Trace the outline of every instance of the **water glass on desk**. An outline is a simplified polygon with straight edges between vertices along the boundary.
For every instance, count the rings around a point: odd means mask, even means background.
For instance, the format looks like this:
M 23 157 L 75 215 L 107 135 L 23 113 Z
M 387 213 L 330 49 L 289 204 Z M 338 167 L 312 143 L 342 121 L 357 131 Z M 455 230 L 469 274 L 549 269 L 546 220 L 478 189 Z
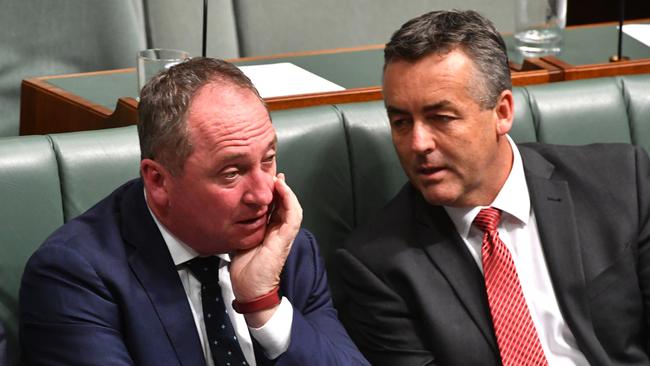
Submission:
M 169 49 L 147 49 L 138 52 L 137 59 L 138 92 L 138 94 L 145 84 L 155 75 L 159 72 L 190 58 L 189 53 L 185 51 Z
M 517 47 L 525 57 L 539 57 L 547 55 L 556 55 L 560 53 L 562 42 L 562 33 L 566 23 L 566 16 L 567 0 L 515 0 L 515 40 Z

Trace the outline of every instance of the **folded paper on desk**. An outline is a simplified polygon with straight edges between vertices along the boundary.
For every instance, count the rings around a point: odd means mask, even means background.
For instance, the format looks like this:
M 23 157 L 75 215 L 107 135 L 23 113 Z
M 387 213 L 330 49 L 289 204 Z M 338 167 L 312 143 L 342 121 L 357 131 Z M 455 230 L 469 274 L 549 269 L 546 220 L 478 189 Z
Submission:
M 262 98 L 314 93 L 340 91 L 346 89 L 338 85 L 291 63 L 276 63 L 272 64 L 245 66 L 239 66 L 243 73 L 249 77 L 259 92 Z
M 650 47 L 650 24 L 628 24 L 623 26 L 623 32 Z

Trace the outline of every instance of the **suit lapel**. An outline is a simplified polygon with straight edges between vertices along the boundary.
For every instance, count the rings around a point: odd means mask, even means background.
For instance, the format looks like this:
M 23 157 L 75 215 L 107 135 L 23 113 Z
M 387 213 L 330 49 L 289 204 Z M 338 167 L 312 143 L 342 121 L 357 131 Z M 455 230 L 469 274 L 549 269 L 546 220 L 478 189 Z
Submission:
M 166 245 L 145 204 L 142 182 L 138 182 L 132 185 L 123 198 L 121 205 L 121 229 L 125 242 L 133 246 L 133 250 L 129 255 L 129 261 L 132 270 L 147 293 L 150 300 L 153 305 L 179 360 L 181 365 L 205 365 L 203 351 L 186 295 Z
M 412 196 L 414 200 L 414 213 L 416 220 L 416 237 L 422 247 L 439 271 L 443 274 L 471 317 L 474 321 L 495 353 L 495 357 L 499 357 L 498 349 L 490 316 L 483 277 L 474 260 L 458 234 L 452 222 L 442 207 L 428 205 L 419 193 L 413 192 Z
M 524 146 L 520 146 L 531 202 L 536 218 L 541 242 L 550 276 L 563 317 L 569 326 L 580 348 L 588 359 L 593 360 L 592 355 L 599 352 L 590 346 L 599 344 L 592 327 L 586 292 L 586 288 L 575 211 L 567 181 L 552 178 L 554 167 L 538 153 Z

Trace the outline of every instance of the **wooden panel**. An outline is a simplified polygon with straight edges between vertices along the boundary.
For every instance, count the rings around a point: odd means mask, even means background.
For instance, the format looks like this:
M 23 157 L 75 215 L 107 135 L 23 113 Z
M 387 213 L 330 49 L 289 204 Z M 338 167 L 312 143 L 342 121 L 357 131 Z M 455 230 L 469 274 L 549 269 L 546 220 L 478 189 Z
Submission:
M 118 118 L 111 118 L 113 111 L 101 105 L 94 104 L 83 98 L 56 87 L 39 78 L 23 80 L 21 84 L 21 102 L 20 135 L 56 133 L 74 131 L 91 130 L 124 126 L 135 123 L 135 120 L 125 120 Z
M 547 62 L 554 65 L 563 70 L 564 75 L 563 80 L 575 80 L 602 77 L 606 77 L 635 74 L 650 73 L 650 59 L 628 60 L 623 61 L 597 64 L 575 66 L 567 63 L 553 56 L 542 58 Z

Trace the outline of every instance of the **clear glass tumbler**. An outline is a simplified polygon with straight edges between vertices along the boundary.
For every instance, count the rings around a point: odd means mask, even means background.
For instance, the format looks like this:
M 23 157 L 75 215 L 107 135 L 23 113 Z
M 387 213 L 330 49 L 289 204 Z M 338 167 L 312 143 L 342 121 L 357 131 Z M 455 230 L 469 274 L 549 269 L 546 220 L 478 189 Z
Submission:
M 556 55 L 560 53 L 562 44 L 563 33 L 566 23 L 566 16 L 567 0 L 515 0 L 515 38 L 517 47 L 525 57 L 540 57 L 546 55 Z
M 138 92 L 142 89 L 145 84 L 155 75 L 163 69 L 167 69 L 189 58 L 190 58 L 189 53 L 185 51 L 169 49 L 147 49 L 138 52 L 137 59 Z

